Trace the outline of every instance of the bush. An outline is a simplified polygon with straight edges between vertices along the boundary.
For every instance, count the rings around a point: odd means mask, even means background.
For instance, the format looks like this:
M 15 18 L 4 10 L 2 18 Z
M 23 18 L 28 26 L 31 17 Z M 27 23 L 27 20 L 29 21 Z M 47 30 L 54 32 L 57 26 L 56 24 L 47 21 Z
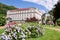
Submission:
M 57 23 L 60 27 L 60 18 L 58 20 L 57 18 Z
M 11 27 L 6 27 L 5 31 L 4 32 L 0 37 L 1 40 L 25 40 L 25 37 L 24 30 L 18 26 L 15 26 L 15 25 Z
M 1 16 L 0 17 L 0 26 L 4 26 L 6 24 L 6 20 L 5 17 Z
M 29 29 L 27 31 L 29 35 L 29 37 L 35 38 L 40 36 L 44 35 L 44 29 L 42 27 L 36 26 L 38 27 L 32 26 L 30 26 L 26 29 Z
M 39 20 L 35 18 L 37 17 L 32 17 L 34 18 L 28 18 L 27 17 L 26 22 L 34 22 Z
M 2 33 L 2 35 L 0 37 L 1 40 L 25 40 L 25 39 L 30 37 L 34 38 L 39 37 L 42 35 L 44 35 L 44 29 L 42 27 L 38 26 L 35 27 L 34 25 L 29 26 L 31 25 L 26 26 L 22 25 L 10 25 L 6 27 L 4 33 Z M 26 25 L 27 25 L 27 24 L 26 23 Z

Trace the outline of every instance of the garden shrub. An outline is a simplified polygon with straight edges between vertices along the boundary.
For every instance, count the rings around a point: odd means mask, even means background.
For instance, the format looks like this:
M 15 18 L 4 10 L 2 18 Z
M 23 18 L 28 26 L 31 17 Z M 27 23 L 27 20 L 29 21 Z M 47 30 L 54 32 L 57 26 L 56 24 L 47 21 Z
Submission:
M 4 26 L 6 24 L 6 20 L 5 17 L 1 16 L 0 17 L 0 26 Z
M 27 25 L 29 26 L 26 25 L 27 23 L 26 24 L 24 22 L 24 25 L 11 25 L 10 27 L 10 25 L 6 27 L 4 33 L 3 32 L 1 36 L 0 34 L 0 39 L 3 40 L 25 40 L 25 39 L 30 37 L 34 38 L 39 37 L 43 35 L 44 35 L 44 29 L 42 27 L 38 26 L 35 27 L 34 25 Z M 25 24 L 26 26 L 24 26 Z M 25 28 L 25 29 L 24 30 L 24 28 Z
M 60 18 L 58 20 L 57 18 L 57 23 L 60 27 Z
M 43 35 L 44 35 L 44 29 L 41 27 L 30 26 L 26 29 L 30 30 L 28 32 L 31 34 L 28 36 L 34 38 L 39 37 Z
M 25 36 L 24 31 L 23 29 L 17 26 L 13 26 L 11 27 L 7 27 L 4 32 L 0 37 L 1 40 L 25 40 Z
M 32 17 L 34 18 L 28 18 L 27 17 L 26 22 L 35 22 L 39 20 L 35 18 L 37 17 Z

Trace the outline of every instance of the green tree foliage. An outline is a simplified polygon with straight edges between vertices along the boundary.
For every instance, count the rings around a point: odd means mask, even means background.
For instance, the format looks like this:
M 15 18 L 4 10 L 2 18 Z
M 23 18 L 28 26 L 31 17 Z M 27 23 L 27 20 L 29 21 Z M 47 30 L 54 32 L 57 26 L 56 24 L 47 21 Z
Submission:
M 5 16 L 6 18 L 7 10 L 12 10 L 17 8 L 13 6 L 10 6 L 0 3 L 0 26 L 1 26 L 5 25 L 6 21 Z
M 54 12 L 53 14 L 54 9 L 53 8 L 50 12 L 49 10 L 49 14 L 53 16 Z
M 6 20 L 4 16 L 0 16 L 0 26 L 4 26 L 6 24 Z
M 54 23 L 55 25 L 58 18 L 59 20 L 60 16 L 60 2 L 58 2 L 55 6 L 53 14 L 54 18 Z
M 0 14 L 4 14 L 2 15 L 6 16 L 7 10 L 12 10 L 17 8 L 13 6 L 10 6 L 0 3 Z
M 53 14 L 54 13 L 53 15 L 55 18 L 56 21 L 59 17 L 60 19 L 60 2 L 58 2 L 55 6 L 54 10 Z
M 60 16 L 60 2 L 59 2 L 54 6 L 56 7 L 49 12 L 49 13 L 54 16 L 54 17 L 53 21 L 55 25 L 58 18 L 59 20 Z

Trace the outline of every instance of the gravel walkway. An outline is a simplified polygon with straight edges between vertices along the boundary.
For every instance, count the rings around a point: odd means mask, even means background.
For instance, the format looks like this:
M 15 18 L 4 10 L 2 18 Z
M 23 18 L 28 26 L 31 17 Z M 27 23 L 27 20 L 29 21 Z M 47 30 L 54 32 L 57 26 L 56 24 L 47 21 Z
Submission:
M 4 26 L 0 26 L 0 29 L 5 28 Z
M 52 27 L 43 27 L 45 28 L 53 30 L 60 32 L 60 28 Z

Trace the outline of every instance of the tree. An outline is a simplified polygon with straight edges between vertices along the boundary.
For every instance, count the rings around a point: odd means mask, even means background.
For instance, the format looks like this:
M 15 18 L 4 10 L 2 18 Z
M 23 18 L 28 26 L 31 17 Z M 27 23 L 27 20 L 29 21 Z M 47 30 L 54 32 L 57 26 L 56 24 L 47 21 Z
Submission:
M 12 10 L 17 8 L 13 6 L 10 6 L 0 3 L 0 14 L 3 14 L 3 16 L 6 16 L 7 10 Z
M 53 14 L 54 10 L 55 9 L 53 9 L 48 12 L 48 13 L 53 16 L 54 12 Z
M 5 17 L 7 13 L 7 10 L 12 10 L 17 8 L 13 6 L 10 6 L 0 3 L 0 26 L 2 26 L 6 24 L 6 20 Z
M 6 20 L 4 16 L 0 16 L 0 26 L 4 26 L 6 24 Z
M 58 18 L 59 20 L 60 16 L 60 2 L 58 2 L 55 6 L 53 13 L 54 19 L 54 23 L 55 25 Z
M 56 26 L 57 19 L 59 19 L 60 17 L 60 2 L 59 2 L 55 5 L 55 9 L 54 7 L 49 13 L 53 16 L 53 21 Z

